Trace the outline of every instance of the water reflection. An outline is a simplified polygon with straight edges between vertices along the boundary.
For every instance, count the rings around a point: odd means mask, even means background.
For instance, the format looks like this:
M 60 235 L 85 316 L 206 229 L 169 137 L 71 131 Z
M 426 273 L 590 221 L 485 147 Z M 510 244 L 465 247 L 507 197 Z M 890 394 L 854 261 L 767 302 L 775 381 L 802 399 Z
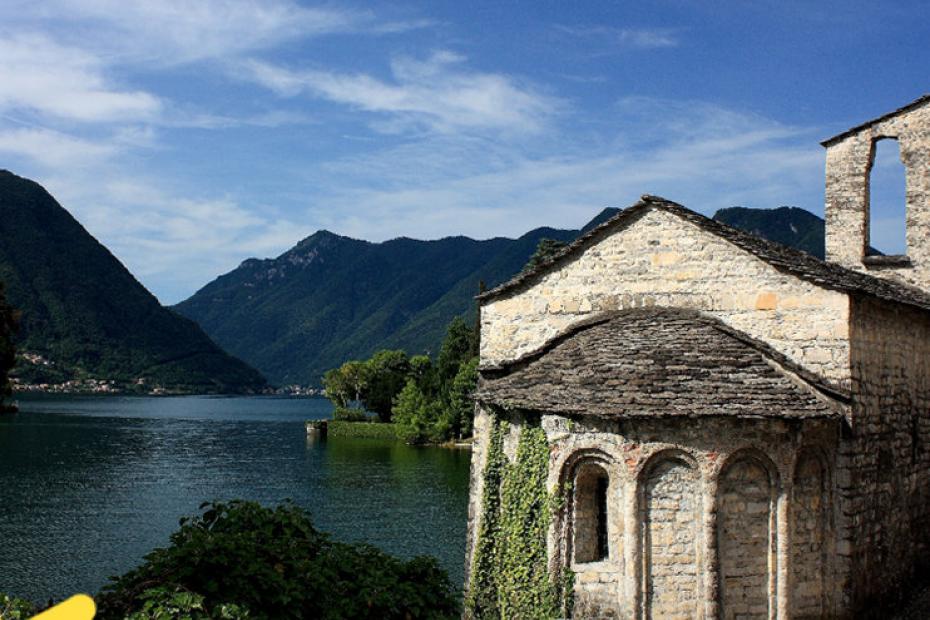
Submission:
M 469 453 L 437 448 L 410 448 L 392 441 L 338 439 L 308 443 L 303 420 L 329 416 L 329 402 L 315 399 L 246 398 L 43 398 L 22 402 L 22 413 L 0 420 L 0 590 L 42 600 L 82 591 L 96 592 L 108 576 L 130 569 L 153 547 L 165 544 L 179 517 L 196 511 L 202 500 L 240 497 L 271 503 L 290 498 L 310 510 L 317 525 L 344 540 L 363 540 L 405 557 L 424 553 L 437 556 L 456 582 L 461 583 L 465 532 Z

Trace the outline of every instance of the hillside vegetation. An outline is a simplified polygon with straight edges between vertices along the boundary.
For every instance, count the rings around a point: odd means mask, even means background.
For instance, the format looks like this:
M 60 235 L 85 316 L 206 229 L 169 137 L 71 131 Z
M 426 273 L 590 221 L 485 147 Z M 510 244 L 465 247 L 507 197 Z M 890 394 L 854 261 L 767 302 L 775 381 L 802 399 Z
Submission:
M 7 301 L 21 313 L 16 348 L 24 354 L 15 371 L 22 381 L 58 383 L 65 380 L 94 377 L 133 387 L 140 379 L 147 388 L 158 386 L 169 390 L 205 392 L 240 392 L 261 389 L 266 381 L 257 371 L 221 350 L 194 322 L 166 308 L 133 277 L 123 265 L 37 183 L 0 170 L 0 281 L 5 284 Z

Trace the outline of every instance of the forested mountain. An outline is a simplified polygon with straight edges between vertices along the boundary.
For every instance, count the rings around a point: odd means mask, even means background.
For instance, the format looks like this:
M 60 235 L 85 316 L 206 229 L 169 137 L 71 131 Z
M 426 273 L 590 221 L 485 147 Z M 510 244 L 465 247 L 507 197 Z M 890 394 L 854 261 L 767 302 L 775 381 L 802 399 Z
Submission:
M 15 372 L 27 380 L 56 382 L 76 378 L 113 379 L 125 385 L 135 385 L 140 378 L 146 388 L 160 386 L 170 390 L 206 392 L 250 391 L 262 388 L 266 382 L 257 371 L 221 350 L 194 322 L 162 306 L 105 247 L 90 235 L 49 193 L 36 183 L 0 169 L 0 281 L 5 283 L 8 302 L 22 312 L 16 347 L 32 359 L 49 361 L 51 365 L 21 363 Z
M 324 372 L 350 359 L 364 359 L 380 348 L 401 348 L 412 354 L 435 352 L 451 317 L 472 313 L 480 280 L 490 288 L 518 273 L 543 237 L 567 242 L 616 214 L 618 209 L 606 208 L 580 230 L 536 229 L 517 239 L 495 238 L 481 242 L 460 236 L 425 242 L 404 238 L 374 244 L 320 231 L 275 259 L 247 259 L 236 269 L 214 280 L 175 308 L 198 323 L 224 348 L 260 369 L 272 382 L 318 384 Z M 823 220 L 803 210 L 792 208 L 761 210 L 734 208 L 718 211 L 718 219 L 823 257 Z
M 797 248 L 823 260 L 825 252 L 825 223 L 823 219 L 801 208 L 784 206 L 773 209 L 756 209 L 741 207 L 734 207 L 717 210 L 714 219 L 773 241 Z

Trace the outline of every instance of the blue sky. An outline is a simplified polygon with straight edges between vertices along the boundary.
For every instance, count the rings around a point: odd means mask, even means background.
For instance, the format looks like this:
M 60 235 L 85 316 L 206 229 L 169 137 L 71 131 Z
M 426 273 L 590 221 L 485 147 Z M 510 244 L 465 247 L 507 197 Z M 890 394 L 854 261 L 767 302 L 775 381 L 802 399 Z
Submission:
M 275 256 L 321 227 L 363 239 L 517 236 L 536 226 L 579 227 L 605 206 L 627 206 L 643 193 L 663 195 L 709 215 L 720 207 L 796 205 L 823 214 L 823 138 L 903 105 L 929 90 L 930 20 L 924 2 L 669 1 L 631 2 L 419 2 L 311 4 L 289 0 L 157 0 L 2 0 L 0 15 L 0 166 L 40 182 L 165 303 L 175 303 L 249 256 Z M 893 251 L 896 208 L 878 205 L 873 239 Z M 893 174 L 892 165 L 878 164 L 876 175 Z

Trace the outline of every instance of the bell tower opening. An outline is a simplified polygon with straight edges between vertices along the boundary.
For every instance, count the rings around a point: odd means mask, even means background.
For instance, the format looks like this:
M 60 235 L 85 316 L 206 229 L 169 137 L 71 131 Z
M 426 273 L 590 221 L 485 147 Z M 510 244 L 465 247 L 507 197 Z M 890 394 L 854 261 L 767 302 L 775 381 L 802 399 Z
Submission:
M 868 191 L 869 227 L 868 244 L 865 252 L 866 256 L 884 255 L 895 256 L 907 256 L 906 227 L 906 171 L 901 159 L 900 146 L 895 138 L 878 138 L 872 142 L 872 155 L 870 163 Z

